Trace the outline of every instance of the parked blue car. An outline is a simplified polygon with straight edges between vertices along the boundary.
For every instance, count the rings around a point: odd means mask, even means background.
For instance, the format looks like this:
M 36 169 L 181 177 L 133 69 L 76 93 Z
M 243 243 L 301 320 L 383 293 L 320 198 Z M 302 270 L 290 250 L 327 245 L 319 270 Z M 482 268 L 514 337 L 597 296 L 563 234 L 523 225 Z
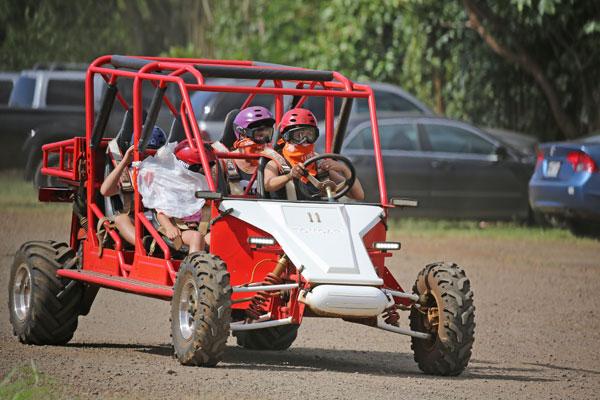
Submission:
M 574 234 L 581 236 L 591 236 L 600 238 L 600 134 L 572 142 L 548 143 L 539 145 L 536 169 L 529 183 L 529 195 L 531 207 L 534 211 L 549 217 L 553 217 L 566 222 Z

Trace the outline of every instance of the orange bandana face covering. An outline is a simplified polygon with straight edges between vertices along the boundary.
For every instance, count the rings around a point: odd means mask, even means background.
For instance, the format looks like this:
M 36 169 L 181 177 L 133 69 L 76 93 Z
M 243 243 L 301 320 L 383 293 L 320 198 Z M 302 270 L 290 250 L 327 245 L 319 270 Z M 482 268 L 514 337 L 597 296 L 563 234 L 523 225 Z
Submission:
M 283 155 L 293 168 L 296 164 L 305 162 L 308 159 L 315 155 L 314 150 L 314 144 L 303 144 L 299 145 L 288 143 L 287 142 L 283 149 Z M 307 168 L 310 174 L 314 176 L 317 172 L 317 167 L 315 162 Z
M 265 148 L 265 144 L 258 144 L 248 138 L 244 138 L 237 140 L 234 144 L 234 148 L 238 149 L 242 154 L 260 154 Z M 253 166 L 258 166 L 258 159 L 247 159 L 246 161 Z

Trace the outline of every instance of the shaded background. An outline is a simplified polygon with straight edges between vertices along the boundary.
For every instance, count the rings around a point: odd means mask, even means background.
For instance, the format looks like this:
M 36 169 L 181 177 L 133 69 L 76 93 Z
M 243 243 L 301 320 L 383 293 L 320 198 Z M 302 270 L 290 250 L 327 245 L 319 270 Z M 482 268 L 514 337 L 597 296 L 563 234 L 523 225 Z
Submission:
M 397 84 L 418 97 L 440 114 L 486 126 L 500 127 L 528 133 L 543 141 L 570 139 L 600 130 L 600 2 L 593 0 L 510 0 L 491 2 L 471 0 L 444 2 L 433 0 L 334 0 L 330 1 L 252 0 L 80 0 L 76 2 L 55 0 L 3 0 L 0 5 L 0 70 L 18 70 L 28 68 L 39 62 L 63 61 L 89 62 L 99 55 L 110 53 L 260 60 L 312 68 L 335 69 L 357 80 L 383 81 Z

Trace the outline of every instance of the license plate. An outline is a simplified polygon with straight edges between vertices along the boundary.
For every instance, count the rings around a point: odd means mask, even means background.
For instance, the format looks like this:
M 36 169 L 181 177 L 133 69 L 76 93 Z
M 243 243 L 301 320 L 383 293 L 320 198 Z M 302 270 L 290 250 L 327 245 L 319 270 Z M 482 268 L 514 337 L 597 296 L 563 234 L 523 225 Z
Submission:
M 558 173 L 560 169 L 561 163 L 560 161 L 549 161 L 547 167 L 545 176 L 549 177 L 553 177 L 551 178 L 557 177 Z

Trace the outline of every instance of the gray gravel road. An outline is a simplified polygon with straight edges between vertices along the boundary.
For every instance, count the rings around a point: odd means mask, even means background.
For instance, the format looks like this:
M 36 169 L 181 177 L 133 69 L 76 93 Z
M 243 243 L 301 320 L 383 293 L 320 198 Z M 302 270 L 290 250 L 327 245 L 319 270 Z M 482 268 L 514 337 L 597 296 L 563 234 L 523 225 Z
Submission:
M 40 369 L 64 385 L 67 394 L 88 398 L 168 398 L 253 399 L 257 398 L 388 399 L 408 398 L 427 399 L 498 398 L 589 399 L 600 397 L 600 248 L 599 242 L 523 239 L 464 238 L 402 236 L 403 248 L 389 266 L 403 285 L 410 287 L 420 269 L 428 262 L 440 260 L 456 261 L 464 267 L 472 282 L 476 308 L 476 339 L 472 361 L 460 377 L 444 378 L 422 375 L 413 361 L 409 338 L 336 320 L 306 319 L 300 330 L 299 337 L 290 350 L 282 352 L 257 352 L 240 349 L 231 337 L 224 361 L 215 368 L 207 369 L 180 366 L 171 355 L 168 318 L 169 303 L 102 289 L 89 315 L 80 319 L 79 328 L 70 344 L 63 347 L 41 347 L 21 345 L 12 335 L 8 317 L 7 302 L 8 273 L 14 252 L 22 242 L 33 239 L 66 238 L 67 215 L 40 212 L 0 212 L 0 305 L 0 378 L 15 366 L 34 360 Z

